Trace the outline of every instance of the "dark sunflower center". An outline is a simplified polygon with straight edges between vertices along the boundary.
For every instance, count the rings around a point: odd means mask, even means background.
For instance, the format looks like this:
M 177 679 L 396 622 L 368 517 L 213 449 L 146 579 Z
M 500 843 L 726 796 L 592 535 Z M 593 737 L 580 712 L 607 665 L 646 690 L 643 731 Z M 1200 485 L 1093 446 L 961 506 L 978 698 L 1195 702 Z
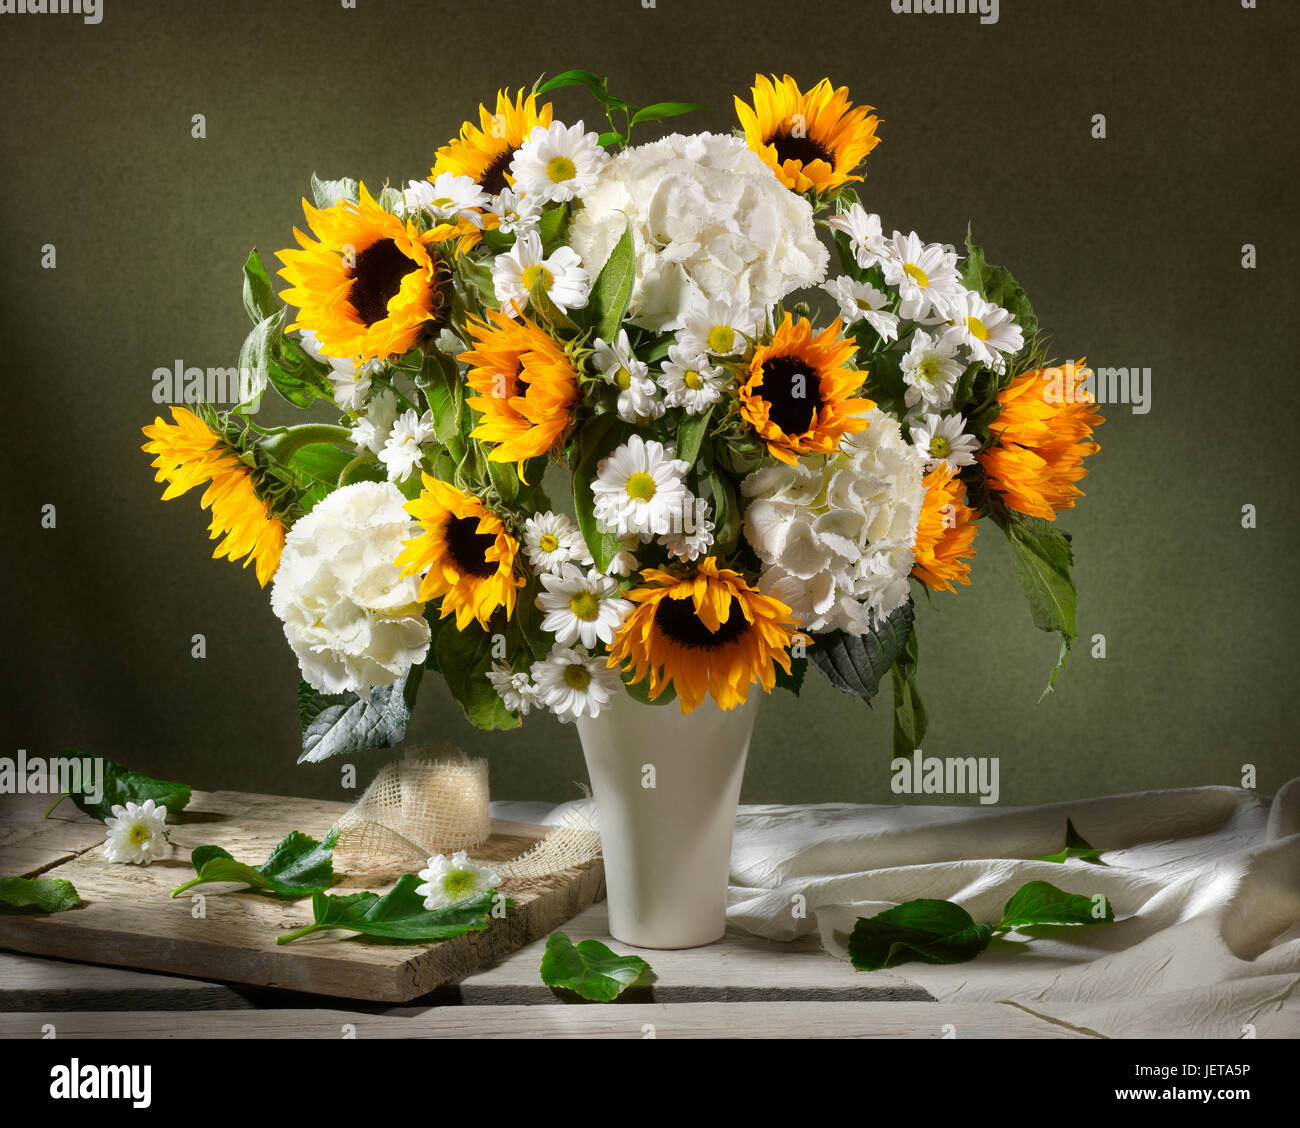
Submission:
M 799 435 L 809 430 L 816 410 L 822 406 L 819 380 L 815 374 L 810 374 L 798 358 L 779 356 L 768 360 L 762 365 L 763 378 L 759 393 L 769 405 L 769 419 L 785 434 Z
M 657 606 L 654 617 L 655 625 L 662 634 L 672 642 L 683 647 L 717 650 L 743 635 L 750 626 L 736 597 L 731 596 L 728 618 L 719 625 L 718 631 L 710 632 L 700 620 L 691 598 L 664 598 Z
M 770 142 L 775 149 L 779 160 L 783 163 L 787 160 L 796 160 L 805 165 L 819 159 L 833 165 L 834 161 L 834 153 L 808 135 L 796 136 L 783 129 L 774 134 Z
M 445 537 L 448 553 L 457 568 L 478 578 L 487 578 L 498 570 L 498 562 L 486 560 L 486 552 L 495 545 L 494 535 L 477 532 L 478 517 L 451 517 L 447 522 Z
M 505 177 L 516 150 L 508 146 L 486 166 L 479 178 L 478 183 L 489 195 L 496 195 L 509 186 Z
M 386 317 L 388 301 L 399 291 L 403 277 L 417 268 L 416 264 L 401 251 L 392 239 L 381 239 L 357 254 L 352 283 L 348 297 L 362 321 L 368 328 Z

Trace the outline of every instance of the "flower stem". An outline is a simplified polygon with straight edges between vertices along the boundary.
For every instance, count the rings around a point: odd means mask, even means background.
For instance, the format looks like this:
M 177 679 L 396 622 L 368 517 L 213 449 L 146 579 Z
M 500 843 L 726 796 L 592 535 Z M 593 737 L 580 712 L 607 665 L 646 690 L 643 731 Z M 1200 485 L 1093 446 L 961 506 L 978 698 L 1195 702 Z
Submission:
M 312 932 L 332 926 L 324 926 L 314 923 L 300 929 L 281 935 L 276 938 L 277 946 L 288 943 Z
M 261 443 L 261 449 L 269 457 L 282 465 L 287 464 L 296 452 L 306 446 L 314 444 L 351 445 L 351 431 L 341 426 L 322 424 L 304 424 L 274 432 Z
M 56 808 L 68 797 L 68 793 L 62 793 L 56 800 L 46 811 L 43 817 L 47 819 L 50 818 Z

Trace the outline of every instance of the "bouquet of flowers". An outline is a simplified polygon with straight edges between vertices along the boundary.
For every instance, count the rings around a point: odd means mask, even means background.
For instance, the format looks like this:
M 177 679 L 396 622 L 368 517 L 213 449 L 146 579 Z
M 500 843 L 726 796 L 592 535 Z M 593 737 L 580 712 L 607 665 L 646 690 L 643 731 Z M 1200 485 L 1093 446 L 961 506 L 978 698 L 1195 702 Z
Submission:
M 437 153 L 429 178 L 373 193 L 357 181 L 315 179 L 295 247 L 280 251 L 279 295 L 256 251 L 244 263 L 244 305 L 254 324 L 240 357 L 249 377 L 242 402 L 227 412 L 199 403 L 143 428 L 166 499 L 203 483 L 217 555 L 252 562 L 300 664 L 304 759 L 399 741 L 424 671 L 439 671 L 475 726 L 510 729 L 535 708 L 568 720 L 597 714 L 619 692 L 691 712 L 707 697 L 729 710 L 758 688 L 799 690 L 810 660 L 840 689 L 869 699 L 892 677 L 896 747 L 911 753 L 927 724 L 917 687 L 912 593 L 967 586 L 978 520 L 989 519 L 1007 536 L 1036 625 L 1063 640 L 1053 683 L 1075 633 L 1070 540 L 1053 522 L 1077 498 L 1098 417 L 1086 368 L 1051 365 L 1026 293 L 967 237 L 965 253 L 887 228 L 859 202 L 860 165 L 878 143 L 878 117 L 824 79 L 806 92 L 794 80 L 757 77 L 749 100 L 735 99 L 740 129 L 629 144 L 632 128 L 703 108 L 681 102 L 632 107 L 589 71 L 570 71 L 486 107 Z M 602 133 L 556 121 L 545 94 L 564 85 L 588 88 L 610 126 Z M 317 417 L 298 426 L 263 428 L 254 419 L 267 387 Z

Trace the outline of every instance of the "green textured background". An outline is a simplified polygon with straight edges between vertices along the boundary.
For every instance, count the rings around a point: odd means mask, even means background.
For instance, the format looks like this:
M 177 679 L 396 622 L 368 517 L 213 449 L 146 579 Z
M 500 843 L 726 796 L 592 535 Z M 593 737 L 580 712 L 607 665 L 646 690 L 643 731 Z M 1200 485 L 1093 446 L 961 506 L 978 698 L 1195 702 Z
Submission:
M 1033 629 L 999 533 L 983 529 L 971 587 L 920 609 L 921 685 L 933 718 L 926 753 L 1001 756 L 1002 803 L 1028 803 L 1165 786 L 1238 783 L 1248 761 L 1269 793 L 1297 771 L 1295 646 L 1296 256 L 1296 4 L 1209 2 L 1003 0 L 996 26 L 965 16 L 895 16 L 887 0 L 799 4 L 615 0 L 468 5 L 322 0 L 201 4 L 105 0 L 103 23 L 87 27 L 74 17 L 0 16 L 0 97 L 6 205 L 0 213 L 6 418 L 3 754 L 80 746 L 195 785 L 339 797 L 338 764 L 296 767 L 295 662 L 251 572 L 212 560 L 196 495 L 161 505 L 138 428 L 154 416 L 151 372 L 160 365 L 234 365 L 244 332 L 239 266 L 252 245 L 269 254 L 289 243 L 309 174 L 361 176 L 372 186 L 424 175 L 434 151 L 495 88 L 578 65 L 604 73 L 629 100 L 694 99 L 717 109 L 682 121 L 683 129 L 732 129 L 731 94 L 745 91 L 756 70 L 790 72 L 807 84 L 826 74 L 880 111 L 884 141 L 870 159 L 864 200 L 892 226 L 959 243 L 967 226 L 1026 286 L 1062 357 L 1086 353 L 1094 365 L 1151 367 L 1154 405 L 1146 416 L 1112 405 L 1081 505 L 1060 522 L 1076 536 L 1080 641 L 1055 695 L 1037 704 L 1057 644 Z M 811 675 L 801 700 L 781 693 L 763 705 L 745 785 L 745 801 L 889 801 L 889 706 L 870 710 Z M 490 757 L 496 797 L 569 799 L 585 774 L 575 733 L 541 716 L 513 734 L 476 734 L 436 679 L 428 679 L 412 738 L 453 741 Z M 560 92 L 557 116 L 594 119 L 585 94 Z M 1259 269 L 1240 269 L 1242 243 L 1258 244 Z M 1107 114 L 1109 139 L 1090 138 L 1092 114 Z M 356 758 L 362 782 L 389 753 Z M 57 244 L 57 270 L 40 269 L 40 247 Z M 57 504 L 57 530 L 39 528 L 44 503 Z M 190 138 L 193 113 L 207 115 L 207 140 Z M 189 657 L 193 633 L 207 635 L 207 659 Z M 1240 527 L 1245 503 L 1258 506 L 1258 529 Z M 1108 657 L 1090 658 L 1092 635 L 1105 635 Z

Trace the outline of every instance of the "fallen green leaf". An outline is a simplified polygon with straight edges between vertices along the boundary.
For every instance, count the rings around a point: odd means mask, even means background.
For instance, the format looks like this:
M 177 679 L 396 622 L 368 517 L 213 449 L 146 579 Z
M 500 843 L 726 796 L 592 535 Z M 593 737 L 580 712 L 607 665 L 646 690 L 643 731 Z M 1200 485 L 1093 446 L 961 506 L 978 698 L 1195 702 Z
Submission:
M 647 961 L 637 956 L 619 956 L 599 941 L 589 939 L 573 944 L 565 933 L 556 931 L 548 939 L 540 968 L 541 979 L 549 987 L 572 990 L 585 999 L 596 1002 L 611 1002 L 651 968 Z
M 1023 886 L 1006 904 L 1001 921 L 995 930 L 1002 932 L 1030 925 L 1047 924 L 1091 924 L 1114 921 L 1113 911 L 1108 899 L 1100 895 L 1094 897 L 1066 892 L 1045 881 L 1034 881 Z
M 29 879 L 21 877 L 0 878 L 0 914 L 22 915 L 65 911 L 80 906 L 82 902 L 73 885 L 65 879 Z
M 332 853 L 339 831 L 333 828 L 320 842 L 300 831 L 292 831 L 275 847 L 266 861 L 257 867 L 238 861 L 224 848 L 214 845 L 200 846 L 193 851 L 191 858 L 197 877 L 171 891 L 173 897 L 196 885 L 217 882 L 238 882 L 285 897 L 302 897 L 333 885 Z
M 83 794 L 71 792 L 68 796 L 77 807 L 93 818 L 104 821 L 112 816 L 114 806 L 133 802 L 139 804 L 151 798 L 157 806 L 166 806 L 169 816 L 177 814 L 190 802 L 192 791 L 188 785 L 155 779 L 135 771 L 105 757 L 98 757 L 103 763 L 103 782 L 101 800 L 93 803 Z M 64 749 L 64 755 L 82 756 L 75 749 Z
M 1099 859 L 1103 850 L 1094 848 L 1080 836 L 1074 827 L 1071 820 L 1067 819 L 1066 846 L 1063 850 L 1055 854 L 1041 857 L 1035 860 L 1060 863 L 1064 863 L 1069 857 L 1074 857 L 1086 862 L 1099 865 L 1107 865 Z
M 902 903 L 871 918 L 858 918 L 848 946 L 853 966 L 860 970 L 876 970 L 913 958 L 941 964 L 963 962 L 973 958 L 985 949 L 992 935 L 992 926 L 986 923 L 976 924 L 968 912 L 952 902 L 935 899 L 918 899 Z

